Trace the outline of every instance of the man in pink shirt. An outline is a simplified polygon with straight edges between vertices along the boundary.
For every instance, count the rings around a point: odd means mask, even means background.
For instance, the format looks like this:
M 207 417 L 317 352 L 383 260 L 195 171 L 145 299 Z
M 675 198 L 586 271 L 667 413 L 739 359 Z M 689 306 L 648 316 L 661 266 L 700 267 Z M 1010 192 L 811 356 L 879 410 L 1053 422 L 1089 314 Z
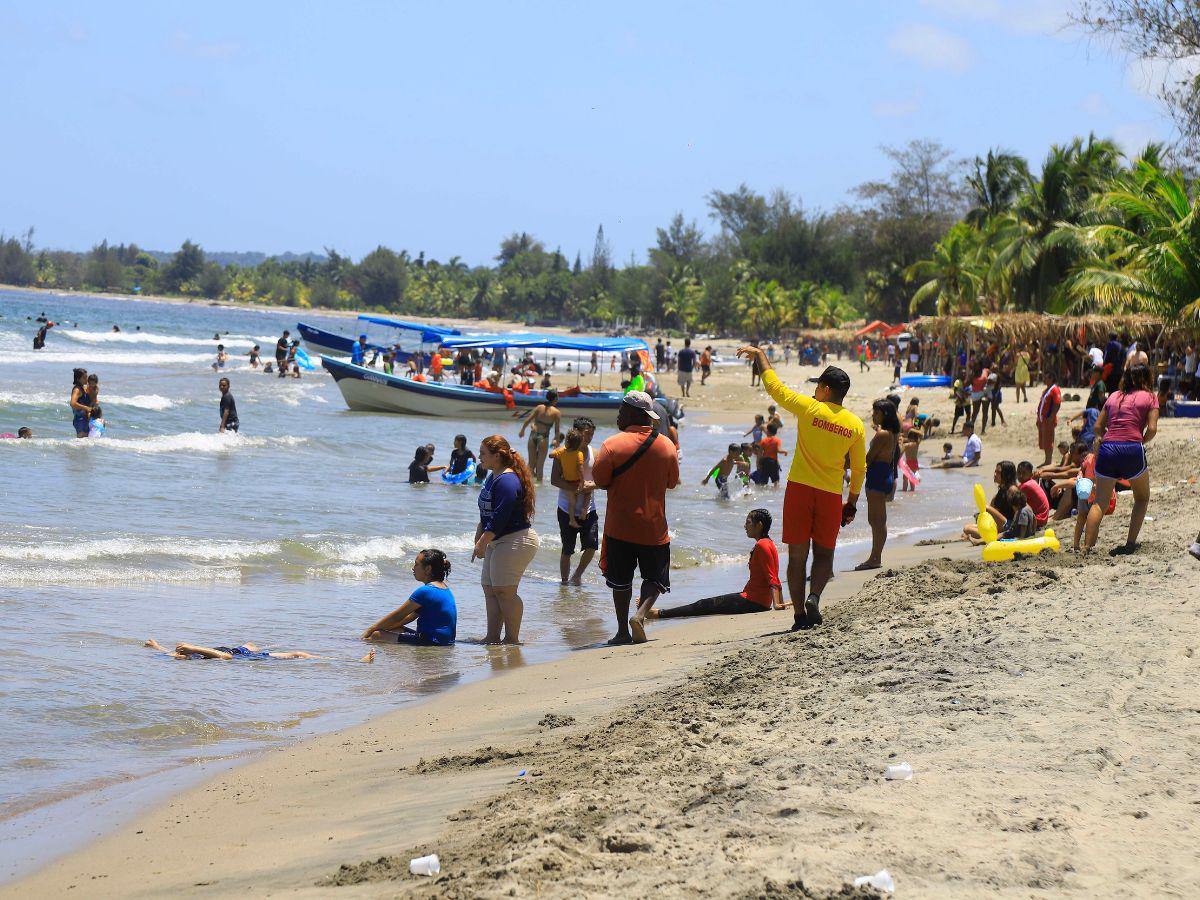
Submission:
M 1061 405 L 1061 393 L 1050 366 L 1044 374 L 1045 388 L 1038 403 L 1036 417 L 1039 449 L 1045 452 L 1044 466 L 1050 464 L 1055 447 L 1055 433 L 1058 409 Z

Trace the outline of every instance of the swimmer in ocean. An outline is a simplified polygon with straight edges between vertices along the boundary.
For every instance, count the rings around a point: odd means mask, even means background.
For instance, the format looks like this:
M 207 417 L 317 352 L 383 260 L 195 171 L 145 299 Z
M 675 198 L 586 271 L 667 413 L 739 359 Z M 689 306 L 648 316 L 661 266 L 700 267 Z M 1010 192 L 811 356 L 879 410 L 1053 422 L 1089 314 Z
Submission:
M 334 657 L 323 657 L 302 651 L 265 651 L 250 643 L 232 647 L 205 647 L 179 642 L 172 652 L 152 638 L 145 641 L 144 646 L 159 652 L 165 653 L 178 660 L 213 659 L 227 661 L 236 660 L 291 659 L 334 659 Z M 376 651 L 372 650 L 356 661 L 367 663 L 373 663 Z

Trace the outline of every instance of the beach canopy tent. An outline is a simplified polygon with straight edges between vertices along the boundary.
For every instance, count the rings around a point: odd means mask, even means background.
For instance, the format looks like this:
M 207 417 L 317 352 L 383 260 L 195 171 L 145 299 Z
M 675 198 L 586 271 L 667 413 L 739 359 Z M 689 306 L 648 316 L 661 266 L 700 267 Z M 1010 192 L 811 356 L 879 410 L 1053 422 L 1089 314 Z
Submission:
M 877 332 L 879 337 L 886 338 L 890 337 L 904 331 L 908 327 L 904 322 L 896 325 L 890 325 L 880 320 L 876 320 L 861 328 L 854 333 L 854 338 L 859 338 Z
M 509 348 L 535 350 L 574 350 L 582 352 L 596 352 L 614 353 L 634 351 L 645 351 L 649 349 L 645 341 L 633 338 L 599 338 L 544 334 L 528 332 L 501 332 L 503 333 L 449 336 L 442 339 L 441 344 L 449 349 Z
M 460 335 L 460 331 L 453 328 L 411 322 L 395 319 L 364 314 L 358 316 L 358 320 L 402 330 L 420 333 L 422 343 L 433 344 L 439 344 L 445 337 Z

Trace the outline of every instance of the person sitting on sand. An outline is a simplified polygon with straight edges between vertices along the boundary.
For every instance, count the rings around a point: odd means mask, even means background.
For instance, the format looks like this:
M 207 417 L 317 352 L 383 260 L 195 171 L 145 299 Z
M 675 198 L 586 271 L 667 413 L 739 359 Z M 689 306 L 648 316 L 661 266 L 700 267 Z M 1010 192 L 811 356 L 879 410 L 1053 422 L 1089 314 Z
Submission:
M 998 529 L 1003 529 L 1014 513 L 1010 495 L 1010 488 L 1017 488 L 1017 467 L 1010 461 L 1005 460 L 997 464 L 994 470 L 993 479 L 998 488 L 990 503 L 986 506 L 986 510 L 994 519 Z M 974 520 L 963 527 L 962 538 L 975 545 L 984 543 L 980 534 L 977 521 Z
M 181 642 L 177 644 L 174 651 L 169 651 L 152 638 L 145 641 L 144 646 L 169 655 L 178 660 L 214 659 L 227 661 L 234 660 L 297 659 L 333 659 L 333 657 L 322 657 L 303 651 L 264 651 L 254 644 L 248 642 L 237 646 L 205 647 Z M 367 663 L 373 663 L 376 651 L 372 650 L 366 655 L 356 661 Z
M 424 646 L 452 646 L 456 637 L 457 610 L 453 594 L 445 583 L 451 571 L 451 564 L 444 553 L 437 549 L 426 549 L 417 554 L 412 567 L 412 576 L 421 584 L 402 605 L 367 628 L 361 636 L 363 640 L 368 640 Z M 405 626 L 415 621 L 416 629 Z
M 943 454 L 939 462 L 945 462 L 953 458 L 953 445 L 947 442 L 942 444 Z
M 1039 527 L 1047 524 L 1050 513 L 1050 506 L 1048 498 L 1043 488 L 1034 477 L 1034 471 L 1031 461 L 1021 461 L 1017 466 L 1018 486 L 1025 495 L 1027 503 L 1035 518 L 1035 522 Z
M 1013 514 L 999 533 L 999 540 L 1020 540 L 1034 537 L 1036 530 L 1036 522 L 1033 512 L 1029 507 L 1024 492 L 1018 487 L 1009 487 L 1007 494 L 1008 500 L 1013 510 Z
M 719 614 L 735 614 L 759 612 L 772 609 L 781 610 L 785 608 L 778 571 L 779 559 L 776 546 L 768 535 L 773 519 L 768 510 L 760 508 L 749 511 L 744 523 L 745 532 L 755 543 L 749 558 L 749 579 L 741 592 L 700 599 L 692 603 L 672 608 L 650 610 L 647 617 L 653 619 Z
M 741 457 L 741 445 L 736 443 L 730 443 L 727 449 L 727 454 L 713 466 L 700 484 L 705 485 L 715 476 L 718 495 L 721 499 L 729 499 L 730 495 L 728 485 L 729 479 Z
M 978 435 L 974 433 L 974 425 L 968 421 L 963 424 L 962 434 L 967 438 L 962 457 L 958 458 L 944 458 L 932 464 L 934 468 L 954 468 L 975 467 L 979 465 L 982 455 L 982 444 Z
M 1195 559 L 1200 560 L 1200 533 L 1198 533 L 1196 540 L 1190 545 L 1189 552 Z

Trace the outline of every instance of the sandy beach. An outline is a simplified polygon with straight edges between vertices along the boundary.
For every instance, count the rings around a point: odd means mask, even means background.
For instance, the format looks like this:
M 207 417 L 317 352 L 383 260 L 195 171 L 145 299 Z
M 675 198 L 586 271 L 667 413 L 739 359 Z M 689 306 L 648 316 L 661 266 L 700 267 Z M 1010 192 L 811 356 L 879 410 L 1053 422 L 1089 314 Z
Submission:
M 1200 567 L 1185 551 L 1200 522 L 1195 466 L 1200 440 L 1189 420 L 1165 420 L 1149 451 L 1153 494 L 1139 554 L 1127 557 L 1054 555 L 988 566 L 964 543 L 888 547 L 879 573 L 841 573 L 854 560 L 839 558 L 822 629 L 789 635 L 790 613 L 710 618 L 650 628 L 651 643 L 633 648 L 588 647 L 552 663 L 514 669 L 358 727 L 267 754 L 178 797 L 3 891 L 12 896 L 155 896 L 182 890 L 213 897 L 237 893 L 364 896 L 834 896 L 856 877 L 887 868 L 905 896 L 1186 895 L 1200 876 L 1196 644 Z M 989 481 L 994 461 L 1034 458 L 1032 403 L 1016 404 L 1006 389 L 1007 426 L 985 434 L 983 468 L 963 474 L 963 522 L 970 516 L 970 484 Z M 688 406 L 709 421 L 740 421 L 767 404 L 741 367 L 728 367 Z M 861 414 L 891 381 L 882 366 L 858 376 L 847 404 Z M 951 407 L 941 389 L 920 391 L 922 407 L 944 421 L 931 443 L 939 450 Z M 1099 551 L 1122 542 L 1130 503 L 1124 497 L 1102 530 Z M 433 852 L 443 861 L 440 878 L 409 876 L 408 859 Z M 910 762 L 912 781 L 885 781 L 885 766 Z M 794 385 L 818 371 L 792 365 L 783 374 Z M 743 573 L 729 567 L 716 578 L 737 582 Z M 1066 403 L 1060 422 L 1084 404 Z

